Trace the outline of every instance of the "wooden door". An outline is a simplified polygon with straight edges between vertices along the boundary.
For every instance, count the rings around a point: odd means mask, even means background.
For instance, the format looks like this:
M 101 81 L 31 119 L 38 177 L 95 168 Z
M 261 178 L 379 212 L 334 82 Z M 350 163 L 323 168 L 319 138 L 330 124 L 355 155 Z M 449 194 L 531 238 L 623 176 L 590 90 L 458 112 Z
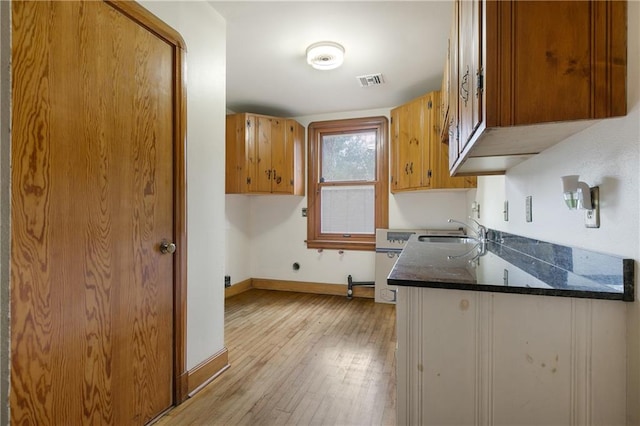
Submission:
M 436 91 L 431 93 L 433 103 L 433 107 L 430 112 L 431 118 L 431 141 L 429 145 L 431 154 L 431 167 L 432 173 L 431 188 L 438 189 L 473 188 L 477 186 L 477 177 L 473 176 L 457 177 L 451 177 L 448 169 L 449 159 L 449 146 L 441 141 L 440 137 L 441 131 L 439 127 L 439 117 L 441 117 L 440 110 L 442 103 L 439 99 L 444 94 Z
M 273 131 L 272 126 L 278 126 L 278 120 L 262 116 L 258 116 L 256 120 L 257 129 L 256 138 L 255 176 L 252 180 L 251 185 L 251 192 L 271 193 L 272 157 L 272 153 L 273 138 L 272 133 Z
M 398 108 L 397 117 L 398 135 L 397 140 L 398 146 L 396 151 L 398 155 L 397 188 L 399 190 L 416 188 L 420 186 L 421 151 L 423 142 L 422 133 L 422 107 L 421 100 L 417 99 L 405 104 Z
M 436 92 L 431 92 L 422 97 L 422 141 L 423 139 L 421 154 L 422 167 L 421 168 L 421 186 L 425 188 L 433 188 L 433 180 L 434 156 L 435 152 L 431 149 L 438 131 L 434 133 L 438 118 L 435 114 L 439 111 L 439 105 L 440 99 Z
M 409 139 L 406 153 L 408 166 L 408 175 L 409 179 L 408 184 L 408 188 L 419 188 L 427 185 L 422 172 L 423 163 L 422 162 L 422 154 L 424 149 L 425 141 L 424 121 L 426 104 L 425 106 L 424 96 L 409 103 L 408 110 Z
M 459 6 L 459 2 L 455 1 L 453 5 L 453 15 L 450 35 L 449 76 L 449 121 L 448 125 L 449 135 L 448 139 L 449 163 L 449 169 L 452 169 L 459 157 L 460 150 L 459 141 L 459 109 L 458 86 L 459 38 L 458 25 L 459 27 L 459 15 L 458 10 Z
M 285 126 L 286 119 L 274 118 L 271 122 L 271 172 L 270 176 L 271 186 L 270 190 L 272 193 L 291 194 L 290 175 L 290 169 L 293 163 L 292 151 L 292 147 L 288 146 L 289 139 L 286 135 L 287 131 L 293 133 L 293 129 L 287 130 Z
M 400 173 L 401 167 L 399 155 L 400 124 L 401 107 L 397 107 L 390 111 L 391 126 L 390 133 L 390 147 L 391 159 L 390 164 L 391 186 L 391 192 L 395 192 L 396 190 L 401 189 L 399 185 L 400 179 Z
M 226 116 L 226 149 L 225 153 L 226 157 L 225 168 L 225 193 L 229 194 L 248 193 L 250 172 L 254 153 L 251 151 L 255 149 L 253 127 L 254 120 L 253 116 L 245 114 L 232 114 Z
M 458 1 L 459 25 L 459 40 L 458 85 L 459 121 L 460 129 L 459 148 L 461 152 L 474 136 L 483 119 L 482 110 L 482 90 L 479 90 L 478 84 L 482 71 L 482 29 L 481 0 Z
M 411 135 L 409 106 L 406 103 L 397 109 L 397 118 L 398 134 L 397 141 L 398 145 L 396 150 L 398 157 L 397 189 L 400 190 L 406 189 L 411 187 L 410 180 L 409 164 Z
M 11 415 L 13 424 L 52 425 L 93 424 L 116 425 L 144 424 L 173 404 L 174 368 L 184 362 L 173 348 L 182 331 L 175 328 L 174 281 L 174 256 L 160 253 L 160 241 L 181 238 L 183 219 L 178 212 L 176 176 L 183 173 L 176 156 L 182 126 L 176 106 L 180 101 L 175 47 L 113 6 L 102 2 L 12 2 L 12 217 L 11 300 Z
M 305 128 L 301 124 L 291 119 L 287 119 L 285 122 L 287 154 L 286 162 L 289 173 L 288 178 L 283 176 L 289 189 L 290 194 L 303 196 L 305 193 L 304 170 L 304 160 Z

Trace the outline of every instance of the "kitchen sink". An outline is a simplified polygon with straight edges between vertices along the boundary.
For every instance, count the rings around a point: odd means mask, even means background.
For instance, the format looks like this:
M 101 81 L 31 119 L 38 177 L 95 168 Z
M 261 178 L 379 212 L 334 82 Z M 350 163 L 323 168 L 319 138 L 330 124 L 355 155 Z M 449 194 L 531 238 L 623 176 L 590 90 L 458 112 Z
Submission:
M 467 236 L 454 236 L 456 235 L 448 236 L 439 236 L 423 235 L 418 236 L 418 241 L 432 243 L 444 243 L 467 244 L 478 244 L 479 242 L 474 238 Z

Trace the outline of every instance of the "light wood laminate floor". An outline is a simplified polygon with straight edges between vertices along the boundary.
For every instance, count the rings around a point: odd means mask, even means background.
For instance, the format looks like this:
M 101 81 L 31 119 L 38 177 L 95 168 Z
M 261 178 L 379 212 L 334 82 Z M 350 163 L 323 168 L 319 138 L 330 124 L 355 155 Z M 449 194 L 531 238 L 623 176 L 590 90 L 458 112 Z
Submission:
M 225 341 L 229 352 L 230 368 L 192 398 L 171 411 L 156 424 L 164 426 L 175 425 L 395 425 L 396 401 L 396 335 L 395 305 L 375 304 L 372 299 L 354 299 L 350 301 L 343 297 L 284 292 L 253 289 L 226 300 L 225 317 Z

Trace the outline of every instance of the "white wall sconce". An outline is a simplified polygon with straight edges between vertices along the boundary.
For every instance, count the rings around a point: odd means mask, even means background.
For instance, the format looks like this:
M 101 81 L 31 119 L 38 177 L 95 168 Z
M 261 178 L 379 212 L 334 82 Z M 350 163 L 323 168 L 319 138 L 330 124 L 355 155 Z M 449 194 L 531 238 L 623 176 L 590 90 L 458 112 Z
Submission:
M 565 203 L 570 210 L 580 209 L 585 211 L 585 226 L 589 228 L 599 228 L 599 187 L 590 188 L 586 183 L 579 180 L 579 175 L 568 175 L 562 177 L 563 193 Z
M 343 46 L 337 43 L 328 41 L 321 42 L 315 43 L 307 47 L 306 54 L 308 64 L 314 68 L 320 70 L 329 70 L 334 69 L 342 65 L 345 51 Z

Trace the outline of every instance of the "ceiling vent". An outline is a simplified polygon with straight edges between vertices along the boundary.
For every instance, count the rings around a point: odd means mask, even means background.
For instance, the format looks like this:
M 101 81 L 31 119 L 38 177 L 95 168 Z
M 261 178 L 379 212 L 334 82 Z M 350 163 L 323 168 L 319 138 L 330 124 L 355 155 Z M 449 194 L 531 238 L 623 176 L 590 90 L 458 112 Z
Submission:
M 361 87 L 366 87 L 380 85 L 384 83 L 384 80 L 382 74 L 378 73 L 379 74 L 372 74 L 355 77 L 357 78 L 359 82 Z

